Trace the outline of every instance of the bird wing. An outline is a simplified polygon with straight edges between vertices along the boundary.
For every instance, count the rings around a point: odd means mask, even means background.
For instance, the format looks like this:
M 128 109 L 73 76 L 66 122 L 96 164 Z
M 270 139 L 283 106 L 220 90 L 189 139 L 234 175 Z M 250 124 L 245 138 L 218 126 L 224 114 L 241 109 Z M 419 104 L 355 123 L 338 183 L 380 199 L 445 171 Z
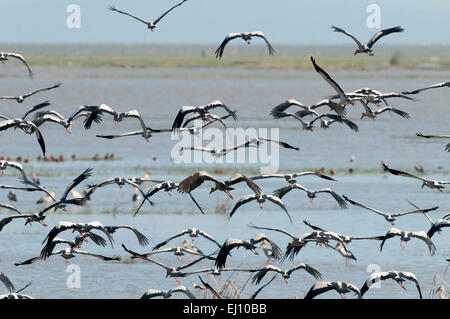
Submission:
M 148 22 L 136 16 L 126 12 L 122 11 L 121 11 L 117 9 L 112 5 L 111 4 L 108 8 L 113 11 L 115 11 L 122 14 L 129 16 L 135 19 L 144 23 L 144 24 L 148 24 Z
M 30 68 L 28 64 L 25 59 L 24 59 L 22 55 L 15 53 L 6 53 L 7 56 L 10 57 L 18 59 L 23 62 L 24 65 L 26 66 L 29 73 L 30 78 L 33 78 L 33 73 Z
M 8 204 L 0 203 L 0 207 L 2 207 L 13 211 L 19 214 L 23 214 L 20 211 L 13 206 Z
M 121 226 L 117 226 L 117 228 L 121 228 L 130 229 L 136 236 L 140 245 L 143 246 L 145 246 L 149 244 L 149 241 L 147 237 L 140 232 L 134 227 L 130 225 L 119 225 Z
M 424 214 L 430 211 L 433 211 L 438 209 L 439 208 L 438 206 L 434 206 L 434 207 L 426 209 L 419 209 L 412 211 L 403 212 L 392 214 L 390 215 L 393 217 L 403 216 L 404 215 L 416 213 L 424 213 Z
M 361 208 L 369 210 L 374 212 L 385 217 L 389 214 L 387 214 L 378 210 L 364 205 L 356 202 L 350 199 L 344 195 L 343 194 L 343 198 L 350 203 L 355 206 L 361 207 Z
M 284 234 L 292 238 L 292 239 L 296 239 L 296 237 L 285 231 L 280 229 L 264 227 L 260 227 L 252 224 L 249 224 L 249 227 L 257 229 L 273 231 L 279 232 Z
M 408 177 L 418 179 L 424 181 L 429 181 L 425 179 L 418 176 L 413 175 L 406 172 L 401 171 L 389 168 L 385 163 L 386 162 L 382 162 L 383 168 L 389 172 L 394 175 Z
M 312 299 L 318 295 L 334 289 L 330 282 L 317 282 L 312 286 L 306 295 L 304 299 Z
M 395 113 L 399 115 L 404 118 L 409 119 L 410 117 L 409 113 L 403 111 L 392 107 L 387 106 L 389 107 L 384 107 L 373 112 L 376 115 L 380 114 L 386 111 L 390 111 Z
M 0 281 L 3 283 L 10 293 L 13 293 L 15 291 L 15 287 L 14 286 L 7 276 L 4 273 L 0 272 Z
M 208 110 L 219 107 L 224 109 L 228 114 L 232 116 L 234 120 L 237 120 L 237 116 L 235 111 L 233 111 L 227 106 L 225 104 L 218 100 L 214 100 L 214 101 L 202 107 L 203 109 Z
M 23 120 L 31 113 L 37 110 L 45 107 L 50 105 L 49 101 L 46 101 L 44 102 L 34 106 L 27 111 L 22 117 Z
M 313 276 L 316 279 L 322 279 L 322 274 L 317 270 L 308 264 L 307 264 L 302 263 L 298 264 L 294 267 L 289 270 L 288 269 L 288 274 L 290 274 L 295 271 L 299 269 L 303 269 Z
M 170 241 L 173 239 L 174 239 L 188 233 L 189 231 L 189 229 L 186 229 L 179 232 L 162 242 L 158 244 L 154 247 L 153 246 L 153 250 L 156 250 L 165 245 Z
M 261 188 L 255 183 L 244 175 L 239 173 L 235 173 L 231 178 L 224 182 L 227 186 L 236 184 L 242 182 L 246 182 L 246 183 L 251 190 L 253 190 L 258 197 L 261 195 Z
M 88 168 L 81 174 L 77 177 L 68 185 L 63 194 L 63 195 L 60 200 L 63 201 L 66 199 L 70 191 L 82 182 L 88 178 L 92 175 L 92 168 Z
M 29 93 L 23 95 L 23 98 L 26 98 L 43 91 L 52 90 L 52 89 L 60 87 L 63 83 L 62 82 L 58 82 L 53 85 L 54 86 L 39 89 Z
M 285 148 L 290 149 L 300 150 L 300 148 L 298 147 L 293 146 L 287 143 L 281 141 L 275 140 L 268 138 L 263 138 L 259 137 L 260 140 L 264 140 L 269 142 L 273 142 L 276 143 Z
M 276 196 L 268 195 L 270 194 L 265 194 L 266 199 L 281 207 L 283 210 L 287 215 L 292 225 L 292 219 L 285 206 L 280 198 Z
M 311 60 L 316 71 L 333 87 L 337 92 L 340 96 L 346 96 L 345 92 L 342 89 L 329 75 L 328 73 L 323 70 L 320 66 L 316 64 L 315 60 L 311 55 Z
M 245 196 L 240 199 L 239 200 L 235 205 L 230 213 L 230 218 L 231 218 L 237 209 L 241 206 L 249 202 L 257 199 L 257 198 L 256 194 L 251 194 Z
M 371 38 L 367 44 L 367 47 L 370 48 L 381 38 L 389 34 L 397 32 L 402 32 L 405 30 L 399 26 L 396 27 L 387 29 L 384 29 L 375 33 L 372 38 Z
M 261 31 L 257 31 L 255 32 L 251 32 L 251 36 L 255 36 L 258 37 L 263 38 L 266 43 L 267 47 L 268 47 L 269 53 L 270 55 L 274 55 L 274 49 L 265 36 Z
M 429 249 L 430 253 L 430 255 L 434 255 L 435 254 L 437 249 L 431 240 L 431 238 L 423 231 L 418 231 L 414 232 L 411 232 L 410 235 L 412 237 L 417 238 L 425 242 L 427 245 Z
M 158 23 L 161 19 L 171 11 L 182 4 L 188 0 L 184 0 L 179 3 L 175 5 L 165 12 L 154 21 L 153 22 L 154 24 Z
M 87 255 L 95 257 L 101 259 L 105 261 L 118 261 L 121 259 L 120 256 L 117 256 L 109 257 L 97 254 L 91 253 L 86 251 L 78 250 L 74 250 L 73 253 Z
M 241 33 L 229 33 L 218 48 L 217 48 L 215 52 L 216 58 L 221 58 L 225 47 L 228 42 L 239 37 L 243 37 Z
M 350 33 L 346 31 L 341 28 L 337 27 L 333 25 L 331 28 L 335 31 L 333 32 L 338 32 L 343 33 L 352 38 L 356 43 L 359 49 L 362 50 L 364 49 L 364 47 L 356 37 Z
M 184 286 L 178 286 L 174 288 L 169 290 L 169 292 L 170 294 L 176 292 L 180 292 L 184 294 L 190 298 L 191 299 L 196 299 L 196 298 L 191 291 Z M 188 0 L 184 0 L 186 1 Z
M 275 266 L 271 265 L 268 265 L 264 267 L 259 269 L 253 276 L 252 279 L 252 283 L 254 283 L 258 285 L 269 271 L 273 271 L 281 274 L 283 273 L 281 269 Z
M 416 94 L 429 89 L 435 88 L 446 87 L 444 86 L 450 87 L 450 81 L 448 82 L 443 82 L 428 86 L 428 87 L 423 88 L 412 91 L 405 91 L 401 93 L 405 94 Z

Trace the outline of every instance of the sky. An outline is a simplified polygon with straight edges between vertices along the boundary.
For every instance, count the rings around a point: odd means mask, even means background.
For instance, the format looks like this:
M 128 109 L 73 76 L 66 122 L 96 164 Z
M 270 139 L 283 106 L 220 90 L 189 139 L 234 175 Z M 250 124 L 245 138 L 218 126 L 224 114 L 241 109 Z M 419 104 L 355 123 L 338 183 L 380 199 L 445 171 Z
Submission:
M 377 25 L 367 25 L 367 20 L 374 12 L 367 12 L 368 5 L 378 5 L 380 28 L 401 26 L 406 30 L 401 34 L 390 35 L 382 40 L 386 44 L 449 45 L 450 15 L 450 1 L 446 0 L 340 0 L 316 0 L 312 1 L 290 0 L 190 0 L 172 11 L 159 22 L 156 30 L 152 32 L 142 23 L 129 17 L 106 9 L 111 3 L 118 9 L 132 13 L 146 20 L 153 20 L 180 0 L 0 0 L 0 26 L 1 30 L 0 43 L 120 43 L 124 44 L 145 43 L 170 44 L 214 44 L 222 41 L 228 33 L 260 30 L 266 35 L 272 44 L 297 45 L 320 45 L 353 44 L 352 40 L 344 35 L 333 32 L 329 26 L 336 25 L 352 33 L 364 43 L 378 30 Z M 66 21 L 73 12 L 67 12 L 68 7 L 74 3 L 80 10 L 80 28 L 69 28 Z

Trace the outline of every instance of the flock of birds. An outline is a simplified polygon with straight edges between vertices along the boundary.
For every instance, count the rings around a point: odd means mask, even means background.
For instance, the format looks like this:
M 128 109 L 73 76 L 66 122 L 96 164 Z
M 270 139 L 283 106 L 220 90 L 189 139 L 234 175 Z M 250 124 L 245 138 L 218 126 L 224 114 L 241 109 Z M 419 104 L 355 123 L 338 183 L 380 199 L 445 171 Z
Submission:
M 129 185 L 141 196 L 142 201 L 134 213 L 135 216 L 146 202 L 153 207 L 153 196 L 162 190 L 171 196 L 173 191 L 188 195 L 201 213 L 205 213 L 204 209 L 194 196 L 195 190 L 205 183 L 211 183 L 210 195 L 219 190 L 234 200 L 232 192 L 239 183 L 248 189 L 249 194 L 237 200 L 229 215 L 230 219 L 244 205 L 256 201 L 262 210 L 266 201 L 278 206 L 292 223 L 291 215 L 281 199 L 292 191 L 302 191 L 311 202 L 320 194 L 329 194 L 343 210 L 350 204 L 379 215 L 392 225 L 397 219 L 410 214 L 425 215 L 431 225 L 428 231 L 407 231 L 391 227 L 385 234 L 366 237 L 345 235 L 316 226 L 305 220 L 304 224 L 312 230 L 303 234 L 292 234 L 282 229 L 254 225 L 250 223 L 250 228 L 259 232 L 255 236 L 247 239 L 228 238 L 222 243 L 206 232 L 195 227 L 186 229 L 155 245 L 150 253 L 142 253 L 131 250 L 122 244 L 122 248 L 134 259 L 140 259 L 162 267 L 167 277 L 175 278 L 179 284 L 179 278 L 202 274 L 218 276 L 225 272 L 243 272 L 252 274 L 252 283 L 260 285 L 268 273 L 280 274 L 286 282 L 297 269 L 305 271 L 317 280 L 322 279 L 322 274 L 310 264 L 300 263 L 289 269 L 273 265 L 272 260 L 281 264 L 287 259 L 293 261 L 302 249 L 309 244 L 324 247 L 335 251 L 346 259 L 358 260 L 347 247 L 352 241 L 369 240 L 380 241 L 380 252 L 387 240 L 398 237 L 403 245 L 412 239 L 422 240 L 432 256 L 438 251 L 432 240 L 435 233 L 450 225 L 450 213 L 433 222 L 428 213 L 437 210 L 437 206 L 424 209 L 418 207 L 404 212 L 387 212 L 367 206 L 336 192 L 331 188 L 309 189 L 298 182 L 302 177 L 311 175 L 332 182 L 337 182 L 334 178 L 316 171 L 309 171 L 286 174 L 266 174 L 248 177 L 238 173 L 225 180 L 220 180 L 204 171 L 199 171 L 178 182 L 154 180 L 149 177 L 116 177 L 86 185 L 82 193 L 74 192 L 76 187 L 92 176 L 92 169 L 88 168 L 70 182 L 60 195 L 50 191 L 34 178 L 29 177 L 21 164 L 13 161 L 1 160 L 0 165 L 1 175 L 10 170 L 18 172 L 23 186 L 0 185 L 2 189 L 29 192 L 43 192 L 46 198 L 44 207 L 32 213 L 25 213 L 13 205 L 0 202 L 0 208 L 14 212 L 0 220 L 0 234 L 8 224 L 14 221 L 24 221 L 25 225 L 38 223 L 46 227 L 45 219 L 48 213 L 77 206 L 85 206 L 98 189 L 115 185 L 121 187 Z M 111 117 L 117 127 L 125 119 L 140 121 L 137 130 L 115 135 L 96 135 L 100 138 L 112 139 L 130 136 L 141 136 L 149 142 L 153 134 L 186 132 L 196 136 L 205 127 L 217 122 L 227 128 L 226 121 L 229 117 L 237 121 L 237 111 L 217 100 L 208 104 L 193 106 L 183 106 L 175 117 L 172 128 L 157 129 L 149 127 L 138 110 L 118 111 L 105 104 L 79 106 L 67 117 L 54 110 L 48 110 L 49 100 L 29 108 L 22 117 L 12 119 L 1 115 L 0 131 L 17 128 L 29 135 L 34 133 L 44 156 L 47 151 L 44 138 L 39 129 L 42 125 L 50 123 L 61 125 L 71 135 L 74 120 L 82 118 L 85 130 L 101 123 L 104 116 Z M 408 113 L 388 105 L 388 99 L 395 98 L 417 101 L 410 96 L 429 89 L 450 86 L 450 82 L 440 83 L 412 91 L 382 93 L 370 88 L 362 88 L 348 93 L 311 57 L 313 69 L 335 90 L 335 94 L 312 105 L 305 105 L 291 98 L 275 107 L 269 112 L 275 120 L 292 118 L 298 121 L 301 129 L 312 131 L 316 122 L 320 120 L 320 128 L 327 129 L 334 123 L 341 123 L 358 133 L 358 126 L 346 117 L 346 106 L 360 103 L 364 109 L 360 119 L 367 117 L 374 120 L 381 114 L 388 111 L 408 119 Z M 61 221 L 48 232 L 42 243 L 43 247 L 38 255 L 14 264 L 24 266 L 59 255 L 67 261 L 79 254 L 98 258 L 104 261 L 119 261 L 121 256 L 106 256 L 81 250 L 82 245 L 90 239 L 95 244 L 102 247 L 114 244 L 113 234 L 120 229 L 127 229 L 134 233 L 140 246 L 146 247 L 151 241 L 133 225 L 103 225 L 100 221 L 86 222 L 73 222 Z M 350 292 L 361 298 L 378 281 L 391 279 L 405 289 L 404 283 L 409 280 L 414 283 L 421 299 L 422 294 L 418 278 L 411 272 L 394 270 L 371 274 L 360 288 L 352 283 L 337 281 L 317 281 L 304 297 L 308 299 L 334 289 L 341 297 Z M 267 266 L 248 269 L 225 267 L 232 251 L 241 247 L 257 255 L 260 247 L 268 258 Z M 180 151 L 202 151 L 221 157 L 240 148 L 258 147 L 264 143 L 277 143 L 283 148 L 299 151 L 299 147 L 278 140 L 256 137 L 230 148 L 212 149 L 191 147 Z M 332 26 L 333 30 L 351 37 L 357 44 L 355 55 L 360 53 L 373 56 L 373 46 L 380 39 L 389 34 L 403 32 L 401 26 L 378 31 L 364 46 L 355 36 L 340 28 Z M 222 58 L 227 44 L 233 39 L 241 38 L 248 43 L 255 37 L 264 39 L 270 55 L 274 54 L 274 49 L 262 32 L 229 33 L 216 51 L 216 58 Z M 422 180 L 422 186 L 441 191 L 450 181 L 435 181 L 391 168 L 383 161 L 384 170 L 394 175 Z M 186 235 L 193 241 L 200 236 L 213 243 L 214 251 L 204 252 L 186 240 L 179 246 L 164 248 L 170 241 Z M 163 297 L 168 298 L 179 291 L 190 298 L 197 298 L 186 286 L 180 285 L 170 290 L 149 289 L 141 298 Z M 110 5 L 110 10 L 133 18 L 145 24 L 152 31 L 167 14 L 188 0 L 184 0 L 168 10 L 154 21 L 147 21 Z M 166 265 L 152 256 L 163 253 L 172 253 L 180 260 L 181 256 L 190 255 L 192 260 L 179 266 Z M 9 291 L 0 298 L 32 298 L 21 293 L 29 284 L 17 290 L 5 274 L 0 272 L 0 279 Z M 285 185 L 269 194 L 263 192 L 257 181 L 270 178 L 284 180 Z M 54 85 L 19 96 L 0 96 L 4 100 L 11 100 L 22 103 L 30 96 L 60 87 L 63 83 L 59 82 Z M 21 54 L 0 52 L 0 62 L 5 63 L 10 58 L 18 59 L 24 63 L 31 78 L 33 73 Z M 271 238 L 259 231 L 283 234 L 287 237 L 288 243 L 284 251 Z M 214 288 L 199 276 L 202 285 L 195 288 L 208 290 L 216 298 L 224 298 L 223 293 Z M 202 269 L 193 269 L 194 265 L 204 260 L 212 260 L 215 266 Z M 273 281 L 274 276 L 250 297 L 255 298 L 261 290 Z M 450 136 L 423 135 L 418 133 L 423 138 L 450 138 Z M 202 120 L 202 126 L 188 126 L 195 120 Z M 329 113 L 318 114 L 318 109 L 327 106 Z M 144 183 L 155 183 L 146 193 Z M 443 285 L 439 289 L 441 298 L 446 298 Z M 225 115 L 212 114 L 213 110 L 224 110 Z M 57 237 L 64 233 L 69 237 L 70 232 L 75 234 L 68 239 Z M 296 108 L 294 112 L 286 111 L 292 107 Z M 309 116 L 314 118 L 309 121 L 305 120 Z M 33 114 L 33 120 L 27 118 Z

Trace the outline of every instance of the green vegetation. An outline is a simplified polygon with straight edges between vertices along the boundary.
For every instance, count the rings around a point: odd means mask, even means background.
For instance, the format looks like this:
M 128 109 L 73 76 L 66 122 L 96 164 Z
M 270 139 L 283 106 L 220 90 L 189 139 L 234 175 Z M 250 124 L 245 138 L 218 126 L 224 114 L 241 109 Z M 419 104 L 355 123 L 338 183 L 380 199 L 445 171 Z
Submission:
M 125 68 L 226 68 L 249 69 L 272 69 L 295 70 L 311 70 L 311 64 L 307 56 L 271 57 L 236 57 L 226 58 L 219 60 L 213 57 L 172 57 L 150 56 L 128 56 L 124 57 L 116 56 L 28 56 L 27 59 L 30 64 L 36 66 L 54 67 L 59 68 L 84 67 L 95 68 L 102 67 Z M 356 58 L 352 56 L 344 57 L 320 57 L 320 64 L 326 66 L 327 70 L 376 70 L 392 68 L 401 69 L 450 69 L 450 58 L 416 57 L 401 57 L 398 53 L 391 57 L 384 57 Z

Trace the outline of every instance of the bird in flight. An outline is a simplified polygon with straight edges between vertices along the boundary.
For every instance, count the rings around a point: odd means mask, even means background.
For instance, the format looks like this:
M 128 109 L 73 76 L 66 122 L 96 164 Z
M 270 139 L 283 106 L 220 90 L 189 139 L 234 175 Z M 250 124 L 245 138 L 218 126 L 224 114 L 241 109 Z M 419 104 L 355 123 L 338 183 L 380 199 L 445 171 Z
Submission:
M 142 22 L 147 25 L 148 29 L 149 29 L 153 32 L 156 27 L 156 24 L 165 16 L 171 11 L 182 4 L 188 0 L 184 0 L 172 7 L 161 15 L 156 20 L 152 21 L 146 21 L 136 16 L 126 12 L 118 10 L 112 4 L 108 7 L 110 10 L 115 11 L 119 13 L 127 15 L 137 20 Z
M 356 43 L 358 47 L 355 52 L 354 55 L 361 53 L 368 54 L 366 55 L 373 56 L 374 54 L 372 48 L 375 43 L 381 38 L 389 34 L 394 33 L 402 32 L 405 30 L 399 26 L 387 29 L 379 30 L 381 31 L 376 32 L 373 36 L 367 43 L 363 45 L 357 38 L 350 33 L 340 28 L 333 25 L 331 28 L 336 32 L 340 32 L 345 34 L 353 39 Z
M 265 36 L 261 31 L 256 31 L 254 32 L 230 33 L 229 33 L 215 52 L 217 58 L 221 59 L 223 54 L 224 49 L 228 42 L 232 40 L 240 37 L 241 38 L 248 43 L 249 45 L 252 38 L 253 37 L 259 37 L 264 39 L 268 48 L 269 52 L 270 55 L 274 55 L 274 50 L 273 48 Z

